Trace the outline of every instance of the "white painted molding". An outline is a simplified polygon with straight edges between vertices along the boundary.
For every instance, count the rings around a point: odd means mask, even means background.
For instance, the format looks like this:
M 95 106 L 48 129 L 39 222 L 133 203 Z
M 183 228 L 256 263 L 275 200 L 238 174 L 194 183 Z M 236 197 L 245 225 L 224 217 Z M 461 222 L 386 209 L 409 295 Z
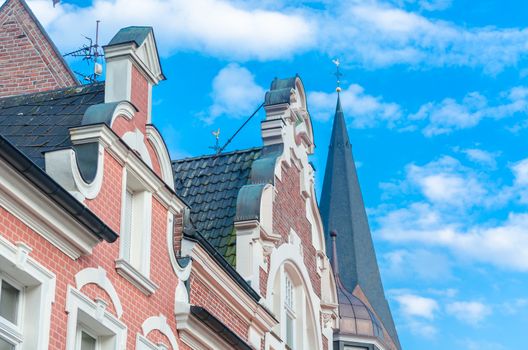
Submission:
M 260 301 L 269 309 L 273 310 L 273 296 L 274 282 L 277 275 L 281 270 L 285 264 L 290 264 L 294 266 L 300 275 L 304 287 L 305 293 L 309 301 L 309 307 L 314 318 L 313 323 L 314 323 L 318 348 L 322 349 L 322 331 L 320 319 L 321 306 L 321 302 L 319 298 L 315 293 L 311 282 L 309 274 L 302 255 L 302 248 L 300 239 L 293 230 L 290 234 L 290 241 L 279 246 L 270 256 L 270 265 L 268 278 L 266 298 Z
M 116 262 L 116 269 L 119 274 L 126 279 L 135 286 L 146 295 L 150 295 L 154 293 L 159 287 L 152 281 L 146 276 L 129 264 L 126 260 L 122 259 L 118 259 Z
M 65 189 L 74 195 L 77 193 L 81 194 L 80 201 L 82 202 L 84 198 L 93 199 L 98 195 L 102 186 L 104 170 L 104 149 L 100 144 L 98 148 L 97 171 L 94 180 L 90 183 L 85 182 L 80 173 L 74 149 L 64 149 L 45 153 L 46 172 Z
M 151 170 L 152 168 L 152 161 L 150 155 L 146 146 L 144 136 L 142 132 L 136 128 L 134 131 L 130 131 L 125 133 L 122 137 L 122 139 L 129 147 L 138 152 L 142 160 L 148 165 Z
M 68 214 L 39 189 L 35 188 L 34 184 L 30 182 L 4 161 L 0 161 L 0 205 L 54 245 L 71 258 L 75 260 L 84 254 L 91 254 L 93 247 L 100 241 L 89 230 Z
M 136 108 L 131 104 L 130 99 L 124 99 L 119 102 L 114 110 L 110 124 L 110 127 L 112 127 L 114 122 L 116 118 L 120 116 L 126 118 L 124 119 L 129 120 L 133 119 L 136 112 Z
M 138 49 L 136 43 L 125 43 L 120 45 L 104 46 L 105 59 L 108 65 L 109 62 L 121 61 L 125 60 L 132 63 L 142 71 L 148 78 L 153 85 L 157 85 L 160 80 L 164 79 L 159 62 L 157 50 L 152 32 L 151 32 Z M 108 68 L 107 69 L 107 82 L 109 78 Z
M 154 316 L 150 317 L 143 322 L 142 327 L 143 334 L 145 337 L 154 330 L 157 330 L 163 334 L 167 337 L 173 350 L 179 350 L 178 345 L 176 337 L 173 332 L 169 325 L 168 325 L 166 316 L 161 314 L 158 316 Z
M 55 300 L 56 278 L 55 274 L 43 266 L 32 257 L 30 256 L 31 248 L 23 242 L 17 242 L 16 245 L 4 238 L 0 231 L 0 271 L 5 273 L 15 278 L 17 282 L 24 286 L 32 286 L 31 291 L 26 294 L 24 299 L 25 303 L 25 314 L 23 318 L 24 349 L 46 350 L 48 349 L 51 324 L 51 313 L 52 305 Z
M 105 291 L 109 296 L 113 304 L 116 311 L 117 317 L 120 319 L 123 313 L 123 308 L 116 290 L 110 280 L 107 276 L 107 272 L 103 268 L 99 266 L 98 268 L 86 268 L 80 271 L 75 275 L 76 287 L 79 291 L 86 285 L 91 283 L 95 284 Z
M 71 140 L 74 144 L 78 140 L 82 140 L 85 142 L 100 142 L 103 146 L 116 160 L 122 164 L 126 164 L 128 169 L 138 176 L 149 191 L 165 206 L 173 213 L 180 213 L 186 205 L 171 189 L 167 187 L 164 181 L 154 173 L 148 165 L 144 163 L 138 155 L 132 150 L 105 124 L 94 125 L 70 129 Z
M 174 178 L 172 169 L 172 165 L 169 153 L 166 145 L 158 131 L 155 127 L 151 125 L 146 125 L 146 132 L 147 140 L 151 142 L 153 148 L 157 155 L 161 170 L 163 180 L 170 188 L 174 190 Z
M 97 302 L 92 300 L 81 292 L 71 286 L 68 286 L 66 300 L 66 311 L 68 314 L 67 328 L 66 349 L 74 349 L 76 340 L 78 323 L 81 322 L 92 329 L 99 329 L 104 328 L 105 333 L 109 332 L 115 335 L 115 345 L 112 350 L 125 349 L 126 345 L 127 326 L 107 310 L 100 310 Z

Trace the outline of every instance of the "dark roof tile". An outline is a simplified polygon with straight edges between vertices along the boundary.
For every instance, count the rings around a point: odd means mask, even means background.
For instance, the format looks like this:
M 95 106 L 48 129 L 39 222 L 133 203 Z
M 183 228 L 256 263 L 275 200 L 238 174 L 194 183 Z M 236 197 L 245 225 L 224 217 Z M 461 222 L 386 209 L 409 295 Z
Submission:
M 175 192 L 187 202 L 191 209 L 191 220 L 199 231 L 209 242 L 215 248 L 222 254 L 231 265 L 235 265 L 236 240 L 234 236 L 234 221 L 236 213 L 236 202 L 239 189 L 248 183 L 252 163 L 261 155 L 261 148 L 254 148 L 221 154 L 176 160 L 172 162 L 175 181 Z
M 0 134 L 27 156 L 38 166 L 44 169 L 44 152 L 71 146 L 68 129 L 80 125 L 85 109 L 94 104 L 104 103 L 104 83 L 91 84 L 38 93 L 13 96 L 0 99 Z

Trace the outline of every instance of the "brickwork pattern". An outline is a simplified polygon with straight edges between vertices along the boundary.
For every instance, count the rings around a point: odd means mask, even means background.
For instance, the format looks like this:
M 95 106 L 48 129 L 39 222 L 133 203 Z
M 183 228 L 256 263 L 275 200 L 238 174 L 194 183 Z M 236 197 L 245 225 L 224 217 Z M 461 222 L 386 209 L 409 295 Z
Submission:
M 249 329 L 249 324 L 243 321 L 238 314 L 236 310 L 231 309 L 226 303 L 200 280 L 194 276 L 191 276 L 190 283 L 190 300 L 191 304 L 204 307 L 241 338 L 247 341 Z
M 42 32 L 32 16 L 20 0 L 8 0 L 1 9 L 0 14 L 0 97 L 37 92 L 73 86 L 78 84 L 77 80 L 73 77 L 62 59 Z
M 77 261 L 73 261 L 40 235 L 27 226 L 15 216 L 8 212 L 4 208 L 0 208 L 0 234 L 13 243 L 20 241 L 24 242 L 32 248 L 31 256 L 55 274 L 57 279 L 55 301 L 52 307 L 52 315 L 50 335 L 50 349 L 65 349 L 67 316 L 65 312 L 67 285 L 75 286 L 75 274 L 84 268 L 101 266 L 107 271 L 107 275 L 116 289 L 123 307 L 124 312 L 121 321 L 125 323 L 128 329 L 127 348 L 135 349 L 136 334 L 141 332 L 141 325 L 149 317 L 163 314 L 167 316 L 167 321 L 173 332 L 177 335 L 175 320 L 172 316 L 174 311 L 174 295 L 177 279 L 172 270 L 167 252 L 166 230 L 166 209 L 154 199 L 153 204 L 153 217 L 150 279 L 160 287 L 153 295 L 147 296 L 117 273 L 115 269 L 115 260 L 119 253 L 119 241 L 112 244 L 101 242 L 94 249 L 92 255 L 80 257 Z M 109 303 L 109 311 L 115 315 L 115 309 L 110 299 L 102 289 L 95 285 L 89 284 L 81 290 L 92 299 L 99 297 Z M 155 343 L 165 336 L 153 333 L 146 336 Z M 170 344 L 165 339 L 164 344 Z
M 288 241 L 288 237 L 291 229 L 295 231 L 300 238 L 303 249 L 304 262 L 308 270 L 313 288 L 316 295 L 321 296 L 321 279 L 317 272 L 317 258 L 316 251 L 312 244 L 312 227 L 306 216 L 305 198 L 301 195 L 300 185 L 301 177 L 300 171 L 293 165 L 289 167 L 283 166 L 281 180 L 277 178 L 275 180 L 276 195 L 273 206 L 273 231 L 282 235 L 282 240 L 279 245 Z M 261 293 L 266 290 L 267 285 L 261 285 Z

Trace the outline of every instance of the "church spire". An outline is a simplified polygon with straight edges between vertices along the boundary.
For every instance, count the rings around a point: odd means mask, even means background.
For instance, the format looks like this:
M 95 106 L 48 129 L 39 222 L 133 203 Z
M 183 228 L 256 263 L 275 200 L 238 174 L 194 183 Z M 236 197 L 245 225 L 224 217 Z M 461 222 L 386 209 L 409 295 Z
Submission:
M 327 251 L 329 257 L 335 266 L 339 266 L 339 279 L 347 290 L 354 291 L 358 285 L 374 311 L 379 317 L 385 328 L 395 344 L 400 348 L 397 334 L 388 303 L 385 297 L 363 200 L 346 125 L 340 97 L 339 74 L 339 66 L 337 62 L 337 68 L 338 85 L 336 89 L 337 93 L 337 101 L 325 173 L 320 206 L 320 210 L 325 230 L 326 247 L 333 247 L 332 231 L 339 232 L 340 242 L 334 252 Z

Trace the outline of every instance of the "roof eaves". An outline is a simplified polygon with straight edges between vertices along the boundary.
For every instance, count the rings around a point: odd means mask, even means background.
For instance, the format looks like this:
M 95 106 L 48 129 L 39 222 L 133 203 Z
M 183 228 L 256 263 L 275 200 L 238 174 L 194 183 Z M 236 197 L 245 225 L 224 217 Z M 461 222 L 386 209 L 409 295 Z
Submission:
M 110 243 L 115 242 L 119 235 L 106 225 L 102 220 L 76 199 L 67 191 L 56 182 L 46 173 L 15 147 L 10 142 L 0 135 L 0 156 L 17 170 L 22 175 L 31 182 L 43 192 L 52 200 L 61 207 L 79 222 L 96 237 L 104 240 Z
M 191 313 L 219 336 L 225 340 L 233 349 L 240 350 L 253 350 L 253 348 L 243 340 L 234 332 L 227 326 L 219 320 L 212 314 L 206 309 L 200 306 L 191 305 L 190 310 Z

